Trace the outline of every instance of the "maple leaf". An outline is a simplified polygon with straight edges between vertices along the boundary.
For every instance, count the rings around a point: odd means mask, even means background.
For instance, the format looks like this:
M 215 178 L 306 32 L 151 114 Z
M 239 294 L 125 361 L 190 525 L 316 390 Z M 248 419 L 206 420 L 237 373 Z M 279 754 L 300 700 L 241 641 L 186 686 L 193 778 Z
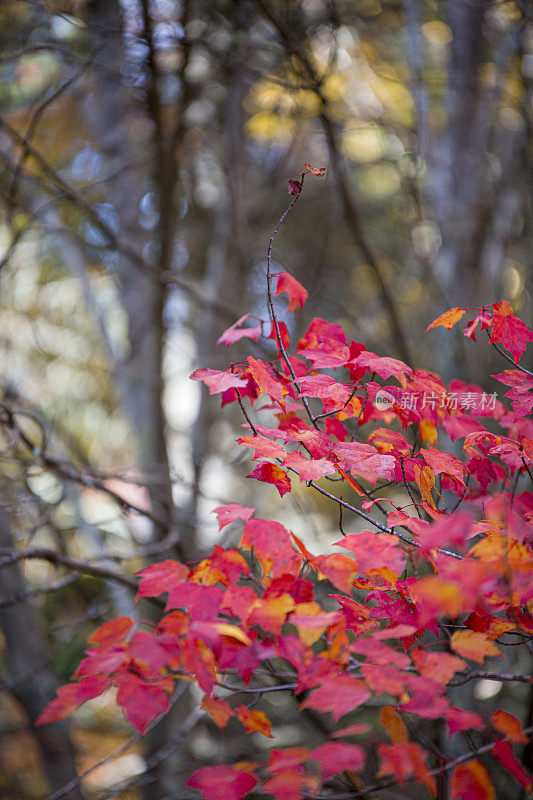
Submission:
M 533 333 L 523 321 L 516 317 L 510 305 L 506 300 L 502 302 L 493 304 L 493 315 L 490 342 L 494 342 L 501 343 L 512 355 L 516 365 L 526 348 L 528 341 L 533 341 Z
M 503 767 L 511 773 L 527 792 L 531 791 L 533 784 L 532 778 L 525 770 L 514 754 L 511 746 L 508 741 L 500 740 L 494 744 L 492 751 Z
M 242 723 L 247 733 L 257 732 L 268 738 L 273 738 L 270 721 L 264 712 L 250 709 L 244 706 L 235 707 L 235 713 Z
M 297 574 L 303 559 L 300 553 L 295 551 L 289 534 L 282 524 L 271 520 L 251 519 L 245 523 L 239 546 L 245 549 L 253 550 L 262 566 L 265 576 L 271 571 L 274 577 L 287 573 L 292 574 Z
M 153 721 L 161 714 L 168 710 L 170 703 L 168 693 L 157 686 L 145 683 L 135 675 L 129 673 L 120 681 L 117 696 L 117 702 L 123 709 L 126 718 L 139 734 L 144 733 L 149 725 Z
M 331 323 L 318 317 L 313 319 L 306 332 L 300 340 L 298 344 L 297 355 L 306 355 L 306 351 L 310 348 L 320 348 L 324 346 L 327 348 L 334 346 L 341 347 L 347 347 L 347 341 L 346 336 L 341 326 L 335 323 Z
M 513 743 L 518 743 L 527 744 L 529 741 L 529 737 L 523 733 L 520 721 L 513 715 L 501 709 L 499 709 L 491 715 L 491 723 L 499 732 L 508 736 Z
M 283 466 L 292 468 L 297 471 L 301 482 L 305 482 L 319 479 L 336 471 L 335 465 L 326 459 L 310 459 L 303 456 L 298 453 L 294 452 L 285 455 L 283 462 Z
M 310 776 L 305 775 L 301 770 L 288 768 L 280 771 L 263 783 L 261 791 L 272 795 L 277 800 L 302 800 L 304 791 L 308 788 L 311 780 Z
M 216 514 L 218 519 L 219 529 L 220 530 L 238 519 L 244 521 L 248 520 L 253 514 L 256 508 L 252 507 L 245 507 L 237 503 L 231 503 L 215 508 L 212 513 Z
M 283 458 L 286 454 L 285 448 L 276 442 L 261 435 L 240 437 L 236 442 L 240 445 L 255 449 L 253 460 L 257 460 L 260 458 Z
M 362 681 L 354 677 L 343 675 L 339 675 L 335 677 L 327 677 L 322 680 L 318 688 L 314 688 L 309 697 L 305 699 L 299 708 L 312 708 L 319 711 L 331 713 L 333 719 L 337 721 L 343 716 L 366 702 L 371 696 L 370 692 Z
M 88 700 L 92 699 L 100 695 L 109 687 L 110 683 L 109 678 L 99 675 L 83 677 L 78 681 L 59 688 L 54 699 L 49 704 L 38 716 L 35 723 L 38 726 L 53 723 L 66 717 Z
M 283 408 L 285 404 L 284 396 L 288 394 L 288 389 L 278 380 L 273 376 L 268 364 L 262 361 L 249 356 L 248 361 L 250 372 L 260 391 L 264 392 L 279 403 Z
M 443 452 L 432 447 L 428 449 L 421 448 L 420 452 L 424 459 L 435 475 L 444 474 L 453 476 L 458 482 L 464 486 L 464 477 L 467 471 L 465 466 L 457 457 L 452 454 Z
M 302 310 L 308 296 L 308 292 L 299 281 L 297 281 L 289 272 L 283 271 L 277 274 L 277 284 L 275 294 L 276 297 L 285 291 L 289 296 L 289 312 L 294 312 L 299 306 Z
M 272 320 L 270 333 L 267 338 L 275 341 L 278 348 L 278 357 L 282 359 L 282 347 L 286 352 L 290 347 L 290 335 L 286 325 L 282 320 L 277 320 L 277 331 L 276 328 L 276 323 Z M 280 348 L 280 342 L 281 340 L 281 347 Z
M 359 745 L 336 742 L 328 742 L 313 750 L 310 754 L 310 758 L 320 763 L 322 780 L 325 781 L 332 776 L 345 771 L 358 772 L 364 768 L 366 758 L 365 751 Z
M 301 390 L 298 397 L 306 396 L 323 398 L 330 400 L 339 406 L 343 406 L 349 398 L 351 393 L 349 388 L 343 384 L 336 382 L 331 376 L 323 374 L 317 374 L 306 377 L 297 379 Z
M 409 741 L 409 735 L 407 727 L 401 716 L 395 708 L 389 705 L 382 708 L 380 712 L 379 720 L 381 724 L 386 730 L 393 744 L 406 743 Z
M 294 609 L 295 605 L 293 598 L 288 594 L 284 594 L 278 597 L 273 597 L 265 599 L 260 599 L 252 611 L 247 621 L 248 626 L 257 625 L 265 630 L 273 633 L 279 635 L 289 613 Z
M 395 575 L 399 575 L 405 567 L 405 554 L 397 544 L 397 540 L 387 534 L 364 531 L 358 533 L 350 533 L 333 545 L 342 547 L 353 553 L 357 559 L 359 572 L 364 573 L 369 571 L 386 567 Z
M 489 773 L 482 763 L 475 758 L 465 764 L 461 764 L 456 767 L 451 777 L 451 798 L 461 798 L 461 800 L 496 800 L 496 794 Z
M 391 377 L 396 377 L 403 387 L 406 385 L 406 377 L 413 378 L 413 370 L 402 361 L 389 357 L 381 357 L 376 354 L 369 351 L 364 351 L 354 359 L 353 364 L 355 368 L 363 368 L 367 371 L 374 372 L 384 379 Z
M 191 380 L 202 381 L 207 386 L 211 395 L 224 392 L 232 388 L 243 388 L 247 386 L 247 380 L 238 374 L 229 372 L 210 369 L 198 369 L 190 375 Z
M 495 656 L 503 657 L 499 649 L 485 634 L 472 631 L 462 631 L 455 631 L 451 638 L 450 644 L 453 650 L 463 657 L 475 661 L 481 665 L 486 657 Z
M 160 595 L 170 591 L 177 586 L 187 581 L 190 571 L 188 567 L 175 560 L 167 559 L 167 560 L 153 564 L 135 574 L 140 578 L 140 582 L 136 596 L 136 600 L 146 597 L 151 597 Z
M 260 462 L 253 471 L 246 477 L 275 485 L 281 497 L 285 494 L 291 491 L 291 482 L 289 477 L 280 466 L 266 462 Z
M 213 620 L 217 618 L 218 613 L 223 596 L 223 590 L 217 586 L 211 585 L 202 585 L 190 583 L 183 583 L 171 589 L 166 606 L 166 610 L 178 608 L 183 608 L 190 614 L 193 619 L 198 619 Z
M 432 795 L 436 795 L 436 784 L 435 779 L 430 773 L 426 763 L 427 755 L 424 749 L 416 743 L 402 743 L 391 744 L 393 745 L 382 744 L 377 747 L 381 762 L 377 777 L 390 774 L 394 775 L 400 784 L 413 777 L 425 784 Z
M 356 561 L 351 557 L 338 553 L 335 553 L 327 555 L 319 556 L 313 560 L 312 565 L 318 569 L 336 588 L 349 594 L 351 590 L 354 578 L 357 572 L 358 566 Z
M 430 678 L 440 685 L 445 686 L 452 678 L 456 672 L 466 668 L 466 664 L 462 659 L 445 652 L 435 652 L 429 653 L 420 649 L 414 649 L 411 655 L 414 663 L 421 674 Z
M 476 341 L 475 333 L 479 324 L 481 324 L 481 330 L 487 330 L 492 325 L 492 317 L 489 311 L 482 307 L 474 319 L 468 322 L 464 331 L 464 336 L 473 340 Z
M 466 310 L 456 307 L 452 308 L 437 318 L 426 328 L 426 332 L 435 327 L 439 326 L 443 326 L 449 330 L 458 322 L 460 321 Z
M 363 473 L 373 473 L 388 480 L 393 478 L 396 464 L 396 460 L 394 456 L 380 454 L 373 445 L 354 442 L 340 442 L 331 444 L 331 450 L 340 460 L 341 465 L 346 469 Z
M 483 730 L 485 725 L 481 716 L 477 712 L 463 710 L 453 707 L 449 707 L 445 713 L 449 734 L 451 736 L 458 732 L 461 732 L 473 729 L 478 730 Z
M 221 335 L 215 345 L 224 344 L 228 346 L 244 338 L 251 338 L 252 340 L 257 342 L 262 331 L 261 322 L 255 328 L 242 327 L 243 322 L 247 320 L 250 316 L 248 313 L 240 318 Z
M 310 752 L 307 748 L 301 747 L 292 747 L 281 750 L 275 749 L 271 750 L 268 760 L 268 768 L 270 773 L 274 773 L 299 766 L 310 757 Z
M 100 649 L 105 649 L 110 648 L 119 643 L 124 641 L 134 626 L 134 622 L 129 617 L 123 616 L 119 616 L 114 619 L 105 623 L 96 630 L 87 640 L 89 643 L 94 644 Z
M 186 785 L 201 792 L 202 796 L 206 800 L 241 800 L 251 792 L 258 782 L 256 776 L 252 774 L 250 766 L 236 764 L 232 766 L 225 765 L 205 767 L 197 771 L 187 780 Z
M 201 703 L 200 708 L 208 713 L 220 729 L 225 728 L 229 719 L 235 715 L 234 710 L 225 701 L 215 698 L 204 696 Z

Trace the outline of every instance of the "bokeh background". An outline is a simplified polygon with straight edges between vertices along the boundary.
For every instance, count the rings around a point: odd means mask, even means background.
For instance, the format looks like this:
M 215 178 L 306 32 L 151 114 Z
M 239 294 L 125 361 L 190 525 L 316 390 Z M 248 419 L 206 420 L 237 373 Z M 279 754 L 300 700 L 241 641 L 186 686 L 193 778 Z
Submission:
M 195 765 L 248 757 L 251 749 L 273 745 L 234 733 L 224 737 L 198 714 L 192 690 L 177 698 L 172 713 L 143 742 L 134 738 L 108 694 L 78 711 L 70 725 L 35 730 L 33 722 L 56 688 L 72 675 L 93 628 L 116 614 L 147 615 L 150 609 L 134 606 L 131 576 L 150 561 L 170 556 L 196 559 L 219 539 L 212 508 L 229 500 L 253 505 L 325 548 L 337 526 L 336 512 L 297 488 L 281 503 L 274 489 L 246 479 L 251 463 L 235 444 L 243 420 L 187 377 L 197 367 L 225 368 L 250 352 L 249 346 L 214 346 L 222 331 L 247 312 L 266 319 L 265 260 L 269 237 L 288 200 L 286 179 L 299 176 L 305 161 L 326 169 L 326 178 L 307 177 L 304 192 L 276 239 L 273 268 L 289 270 L 310 290 L 305 312 L 286 321 L 297 338 L 315 315 L 339 322 L 369 349 L 495 391 L 489 373 L 502 370 L 482 336 L 477 346 L 459 334 L 424 333 L 429 322 L 451 306 L 478 306 L 506 298 L 530 325 L 532 313 L 527 143 L 531 143 L 533 62 L 531 10 L 524 0 L 402 0 L 2 0 L 0 11 L 0 794 L 5 800 L 70 799 L 173 800 L 190 796 L 182 781 Z M 294 709 L 272 700 L 268 712 L 277 722 L 275 745 L 290 745 L 303 735 Z M 515 689 L 476 685 L 469 703 L 491 705 Z M 255 355 L 274 357 L 274 346 L 250 344 Z M 519 695 L 506 697 L 507 709 L 529 700 Z M 239 532 L 230 528 L 224 542 L 235 542 Z

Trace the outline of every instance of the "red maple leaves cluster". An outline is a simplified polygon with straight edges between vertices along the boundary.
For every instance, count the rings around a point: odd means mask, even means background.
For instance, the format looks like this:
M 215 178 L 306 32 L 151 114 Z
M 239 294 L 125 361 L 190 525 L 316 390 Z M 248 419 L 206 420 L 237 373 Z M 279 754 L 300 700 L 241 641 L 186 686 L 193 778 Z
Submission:
M 253 791 L 292 800 L 334 790 L 341 773 L 344 796 L 364 797 L 368 785 L 375 789 L 410 780 L 435 795 L 439 775 L 449 774 L 449 798 L 488 800 L 496 795 L 486 757 L 494 759 L 528 791 L 532 781 L 512 748 L 529 741 L 518 719 L 501 709 L 490 716 L 453 705 L 447 688 L 483 675 L 486 659 L 502 659 L 504 645 L 524 646 L 533 638 L 533 492 L 517 489 L 518 482 L 532 478 L 533 446 L 533 375 L 518 362 L 533 334 L 505 302 L 480 310 L 464 331 L 472 339 L 479 323 L 513 367 L 496 376 L 506 387 L 511 409 L 499 400 L 482 404 L 483 389 L 458 382 L 447 388 L 438 375 L 368 351 L 360 342 L 349 340 L 340 326 L 316 317 L 291 354 L 288 327 L 273 315 L 268 338 L 277 342 L 277 357 L 267 361 L 252 357 L 224 371 L 199 369 L 191 376 L 222 397 L 222 405 L 238 401 L 246 419 L 247 433 L 238 439 L 256 464 L 249 477 L 274 486 L 282 496 L 290 491 L 296 478 L 365 521 L 365 531 L 342 533 L 328 554 L 312 554 L 299 536 L 276 521 L 257 519 L 254 508 L 232 503 L 216 508 L 220 530 L 231 524 L 243 524 L 238 549 L 216 546 L 210 556 L 192 566 L 169 559 L 141 570 L 137 598 L 165 596 L 164 615 L 154 628 L 120 617 L 105 624 L 90 638 L 90 647 L 73 679 L 41 715 L 40 723 L 54 722 L 113 685 L 128 721 L 141 733 L 168 707 L 177 682 L 194 679 L 204 696 L 201 707 L 221 729 L 233 723 L 270 738 L 276 734 L 266 713 L 242 701 L 268 691 L 291 692 L 301 707 L 328 715 L 331 735 L 322 746 L 272 749 L 266 762 L 204 767 L 188 780 L 208 800 L 241 800 Z M 474 748 L 452 761 L 417 739 L 417 720 L 445 720 L 449 737 L 462 732 L 476 735 Z M 288 272 L 268 277 L 269 297 L 287 293 L 291 312 L 303 307 L 308 292 Z M 245 315 L 219 338 L 227 346 L 247 336 L 258 342 L 264 323 L 247 328 Z M 450 328 L 461 319 L 466 310 L 454 308 L 431 324 Z M 356 718 L 369 702 L 379 706 L 373 730 Z M 479 400 L 461 408 L 448 401 L 454 386 Z M 463 457 L 439 449 L 439 434 L 457 442 Z M 391 403 L 384 409 L 375 399 L 385 388 Z M 255 421 L 259 400 L 269 425 Z M 277 277 L 274 295 L 269 284 Z

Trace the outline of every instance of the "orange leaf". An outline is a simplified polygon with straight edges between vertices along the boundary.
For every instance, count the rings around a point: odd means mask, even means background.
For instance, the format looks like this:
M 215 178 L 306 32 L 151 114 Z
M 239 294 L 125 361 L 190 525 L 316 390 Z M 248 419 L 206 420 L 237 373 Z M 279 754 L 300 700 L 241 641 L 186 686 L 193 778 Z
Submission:
M 406 726 L 400 715 L 392 706 L 388 705 L 383 707 L 381 710 L 379 720 L 381 724 L 386 730 L 393 744 L 406 743 L 409 741 L 409 734 Z
M 427 328 L 426 332 L 433 328 L 441 325 L 450 330 L 463 316 L 465 312 L 465 309 L 461 309 L 457 307 L 453 307 L 433 321 Z
M 521 722 L 513 715 L 501 709 L 499 709 L 491 715 L 491 722 L 496 729 L 509 737 L 512 742 L 526 744 L 529 742 L 529 738 L 522 730 Z
M 235 710 L 237 716 L 242 722 L 247 733 L 257 732 L 268 738 L 273 738 L 273 735 L 271 731 L 271 722 L 263 711 L 250 710 L 244 706 L 238 706 Z
M 228 721 L 234 714 L 234 710 L 225 701 L 214 698 L 209 698 L 204 696 L 200 708 L 208 713 L 212 718 L 219 728 L 224 729 Z
M 485 657 L 496 656 L 503 657 L 502 653 L 496 645 L 485 634 L 472 631 L 456 631 L 452 636 L 450 644 L 453 650 L 461 656 L 482 664 Z

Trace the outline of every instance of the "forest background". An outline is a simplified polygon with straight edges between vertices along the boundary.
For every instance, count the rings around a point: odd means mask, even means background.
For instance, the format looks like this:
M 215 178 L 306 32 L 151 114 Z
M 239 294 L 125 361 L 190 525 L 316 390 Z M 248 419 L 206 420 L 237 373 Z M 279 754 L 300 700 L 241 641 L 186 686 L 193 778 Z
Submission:
M 187 715 L 173 715 L 144 742 L 130 743 L 131 732 L 108 697 L 78 712 L 70 726 L 34 729 L 33 722 L 59 685 L 70 677 L 95 626 L 118 614 L 135 615 L 133 574 L 151 561 L 178 554 L 195 560 L 220 540 L 212 508 L 233 499 L 308 532 L 308 543 L 326 549 L 338 524 L 335 510 L 296 487 L 284 502 L 245 478 L 250 464 L 234 443 L 242 420 L 187 378 L 196 367 L 226 368 L 230 357 L 224 345 L 215 346 L 221 331 L 249 311 L 265 319 L 265 246 L 287 202 L 286 183 L 307 161 L 326 168 L 326 178 L 311 183 L 277 241 L 274 268 L 290 270 L 310 291 L 305 314 L 290 320 L 296 339 L 315 315 L 337 322 L 372 351 L 497 391 L 490 374 L 502 368 L 486 344 L 476 346 L 459 332 L 423 334 L 429 322 L 450 306 L 478 306 L 507 298 L 526 323 L 532 317 L 527 147 L 531 137 L 532 26 L 523 2 L 376 0 L 277 2 L 270 0 L 128 0 L 4 1 L 0 6 L 0 378 L 0 552 L 31 554 L 2 566 L 0 592 L 0 796 L 14 800 L 41 798 L 90 768 L 85 780 L 66 797 L 174 799 L 183 766 L 237 759 L 248 752 L 243 737 L 223 737 L 191 704 Z M 280 707 L 277 743 L 290 744 L 297 736 L 298 716 Z M 491 686 L 468 686 L 484 708 L 495 702 Z M 236 362 L 251 350 L 236 344 L 230 358 Z

